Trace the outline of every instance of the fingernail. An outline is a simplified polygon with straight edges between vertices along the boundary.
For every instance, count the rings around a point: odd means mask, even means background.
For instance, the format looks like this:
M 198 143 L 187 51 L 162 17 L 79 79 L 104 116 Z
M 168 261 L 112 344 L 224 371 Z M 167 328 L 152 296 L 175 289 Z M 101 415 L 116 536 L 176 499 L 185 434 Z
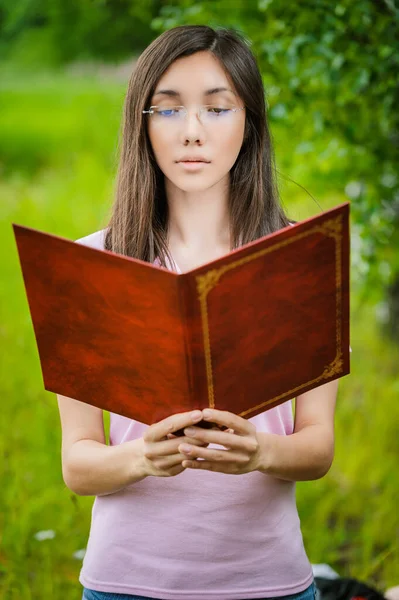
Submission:
M 201 411 L 197 410 L 192 413 L 191 416 L 192 421 L 196 422 L 202 419 L 202 415 Z
M 208 418 L 212 416 L 212 411 L 209 409 L 204 409 L 202 415 L 203 413 L 203 417 Z
M 187 427 L 189 428 L 185 428 L 184 433 L 185 431 L 185 434 L 190 436 L 190 435 L 194 436 L 196 431 L 194 428 Z

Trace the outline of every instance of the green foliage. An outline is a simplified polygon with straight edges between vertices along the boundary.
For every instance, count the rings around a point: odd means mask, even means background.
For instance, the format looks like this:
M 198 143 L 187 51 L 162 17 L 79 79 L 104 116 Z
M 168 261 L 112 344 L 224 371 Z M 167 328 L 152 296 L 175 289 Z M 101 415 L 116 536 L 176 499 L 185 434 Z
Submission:
M 359 287 L 366 295 L 369 290 L 384 287 L 392 331 L 399 331 L 399 295 L 396 291 L 399 285 L 399 124 L 397 75 L 399 63 L 399 12 L 393 0 L 340 0 L 336 3 L 319 0 L 288 2 L 277 0 L 123 0 L 17 0 L 0 0 L 0 52 L 19 63 L 30 67 L 38 63 L 54 66 L 76 60 L 100 59 L 114 61 L 140 51 L 160 32 L 180 24 L 208 24 L 215 27 L 231 27 L 242 33 L 247 39 L 259 61 L 267 95 L 270 119 L 273 126 L 279 124 L 292 135 L 298 161 L 311 161 L 317 177 L 327 186 L 334 181 L 337 195 L 352 200 L 352 257 Z M 16 143 L 7 131 L 2 146 L 11 154 Z M 327 162 L 339 166 L 339 172 L 324 168 Z M 286 158 L 280 156 L 280 165 L 287 164 Z M 36 161 L 41 161 L 38 147 Z
M 399 11 L 392 2 L 384 2 L 340 0 L 339 4 L 316 0 L 289 3 L 275 0 L 237 0 L 233 3 L 228 0 L 180 0 L 162 8 L 152 25 L 157 33 L 180 24 L 209 24 L 216 27 L 233 27 L 247 38 L 259 62 L 268 98 L 269 114 L 272 125 L 279 123 L 292 135 L 300 160 L 311 160 L 316 174 L 326 155 L 340 163 L 339 173 L 321 171 L 328 186 L 327 177 L 335 178 L 336 191 L 352 201 L 353 261 L 359 281 L 363 279 L 363 293 L 367 293 L 371 285 L 387 285 L 399 277 L 399 180 L 397 172 L 399 161 L 399 88 L 397 81 L 399 62 Z
M 385 340 L 379 336 L 371 306 L 365 306 L 360 311 L 357 306 L 352 310 L 351 319 L 353 351 L 350 376 L 342 380 L 337 404 L 336 421 L 336 456 L 328 476 L 311 484 L 303 483 L 298 484 L 298 504 L 304 531 L 305 545 L 312 559 L 323 557 L 323 561 L 333 565 L 340 574 L 357 578 L 365 582 L 373 582 L 382 589 L 389 583 L 389 565 L 399 564 L 399 519 L 395 513 L 397 457 L 399 453 L 399 438 L 396 431 L 399 418 L 399 406 L 396 400 L 399 394 L 399 381 L 397 377 L 398 349 L 389 348 Z M 389 531 L 396 531 L 392 537 Z
M 280 192 L 290 216 L 300 220 L 319 210 L 301 186 L 305 186 L 325 209 L 347 199 L 352 199 L 352 376 L 343 380 L 337 410 L 337 456 L 328 476 L 317 482 L 299 484 L 297 496 L 306 545 L 312 562 L 328 562 L 341 573 L 384 587 L 397 584 L 399 522 L 395 507 L 399 491 L 396 473 L 398 451 L 398 349 L 389 344 L 376 325 L 376 314 L 384 321 L 391 315 L 389 329 L 399 338 L 399 274 L 398 87 L 398 12 L 392 0 L 340 0 L 337 4 L 321 0 L 302 0 L 292 3 L 275 0 L 175 0 L 82 0 L 0 0 L 0 52 L 27 68 L 41 63 L 51 66 L 95 57 L 113 61 L 139 51 L 162 30 L 181 24 L 204 24 L 235 28 L 247 38 L 259 61 L 265 86 L 280 178 Z M 118 132 L 125 86 L 103 77 L 78 78 L 63 74 L 8 70 L 4 64 L 0 69 L 0 199 L 1 257 L 0 265 L 1 347 L 14 349 L 0 360 L 0 396 L 5 399 L 0 428 L 0 464 L 3 486 L 0 504 L 0 595 L 10 600 L 52 598 L 80 598 L 77 579 L 81 563 L 73 554 L 86 546 L 92 499 L 76 497 L 63 486 L 60 465 L 60 428 L 54 396 L 42 391 L 40 368 L 10 223 L 16 222 L 74 239 L 104 226 L 112 194 Z M 55 531 L 55 538 L 39 541 L 34 534 L 41 530 Z M 382 285 L 391 290 L 384 299 Z
M 33 64 L 39 61 L 43 64 L 56 65 L 78 59 L 82 60 L 94 57 L 111 61 L 119 59 L 138 51 L 150 42 L 153 36 L 150 27 L 151 20 L 155 17 L 159 8 L 159 0 L 114 0 L 110 2 L 103 0 L 67 0 L 16 0 L 12 2 L 0 0 L 0 51 L 24 64 Z
M 123 101 L 126 86 L 122 85 L 109 87 L 99 80 L 88 77 L 78 80 L 71 76 L 41 73 L 32 75 L 24 74 L 16 78 L 14 73 L 5 68 L 0 73 L 2 84 L 2 93 L 0 97 L 0 168 L 5 177 L 17 172 L 27 175 L 32 175 L 41 169 L 55 166 L 70 164 L 83 152 L 89 152 L 95 146 L 97 155 L 103 162 L 104 168 L 108 169 L 115 164 L 117 140 L 120 118 L 118 111 Z M 98 114 L 107 114 L 106 120 L 99 125 Z M 27 91 L 30 98 L 21 103 L 21 95 Z M 112 145 L 114 152 L 111 156 L 109 135 L 114 137 Z M 20 104 L 20 111 L 15 111 L 15 104 Z M 19 126 L 23 118 L 24 127 Z
M 61 433 L 55 395 L 44 392 L 37 351 L 11 226 L 14 222 L 73 239 L 83 236 L 104 226 L 112 194 L 118 124 L 122 112 L 123 88 L 110 80 L 62 75 L 21 77 L 3 73 L 0 119 L 0 140 L 7 139 L 0 147 L 3 177 L 0 183 L 0 264 L 1 348 L 6 349 L 0 362 L 0 396 L 3 400 L 0 424 L 0 474 L 3 484 L 0 499 L 0 596 L 8 600 L 81 599 L 78 581 L 81 560 L 76 552 L 85 548 L 89 529 L 92 499 L 74 496 L 63 484 L 61 473 Z M 374 307 L 367 304 L 362 306 L 357 295 L 352 296 L 352 375 L 341 382 L 336 421 L 336 458 L 330 473 L 320 481 L 299 484 L 298 503 L 307 551 L 312 562 L 329 562 L 340 574 L 357 577 L 383 588 L 397 584 L 399 516 L 395 508 L 399 490 L 399 481 L 396 476 L 398 448 L 397 424 L 399 417 L 397 366 L 399 361 L 399 351 L 382 338 L 376 326 Z M 335 192 L 347 160 L 337 152 L 338 144 L 326 151 L 318 140 L 309 158 L 309 148 L 280 121 L 274 121 L 273 129 L 281 170 L 302 181 L 319 196 L 322 206 L 330 207 L 343 199 Z M 282 178 L 280 183 L 286 207 L 294 218 L 303 218 L 315 212 L 315 205 L 301 189 Z M 50 531 L 55 538 L 37 539 L 37 532 Z
M 3 77 L 0 118 L 1 156 L 4 176 L 0 183 L 0 277 L 3 284 L 0 288 L 0 347 L 13 350 L 2 354 L 0 365 L 0 394 L 4 404 L 0 426 L 0 476 L 3 483 L 0 504 L 0 527 L 2 532 L 0 548 L 0 597 L 9 600 L 40 600 L 44 598 L 78 600 L 82 597 L 77 578 L 82 563 L 77 552 L 86 547 L 92 498 L 77 497 L 66 488 L 62 480 L 60 450 L 60 426 L 55 396 L 43 391 L 40 367 L 11 226 L 13 221 L 75 239 L 103 226 L 112 193 L 117 135 L 124 90 L 116 84 L 109 86 L 100 81 L 59 76 L 13 80 Z M 51 531 L 54 539 L 37 539 L 37 533 Z M 104 116 L 99 127 L 99 114 Z M 12 149 L 7 147 L 13 139 Z

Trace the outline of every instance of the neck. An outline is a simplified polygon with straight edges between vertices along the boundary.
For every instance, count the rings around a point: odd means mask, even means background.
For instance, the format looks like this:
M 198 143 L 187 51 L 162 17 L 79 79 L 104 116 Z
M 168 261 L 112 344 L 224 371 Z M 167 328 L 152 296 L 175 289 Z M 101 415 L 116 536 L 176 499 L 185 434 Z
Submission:
M 229 192 L 229 180 L 226 178 L 208 190 L 197 192 L 186 192 L 175 187 L 169 180 L 165 180 L 165 187 L 169 210 L 168 233 L 168 244 L 171 251 L 178 249 L 191 253 L 209 254 L 215 252 L 224 253 L 230 251 L 230 232 L 228 202 Z

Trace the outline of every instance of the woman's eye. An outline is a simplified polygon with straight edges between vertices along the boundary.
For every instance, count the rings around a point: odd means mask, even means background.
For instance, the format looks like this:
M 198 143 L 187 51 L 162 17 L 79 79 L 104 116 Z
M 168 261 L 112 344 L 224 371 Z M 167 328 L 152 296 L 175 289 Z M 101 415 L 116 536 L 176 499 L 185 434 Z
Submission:
M 219 107 L 210 107 L 208 111 L 212 114 L 218 115 L 223 114 L 229 111 L 229 109 L 227 109 Z
M 175 109 L 163 109 L 158 111 L 158 114 L 162 116 L 167 117 L 174 116 L 177 112 L 177 110 Z

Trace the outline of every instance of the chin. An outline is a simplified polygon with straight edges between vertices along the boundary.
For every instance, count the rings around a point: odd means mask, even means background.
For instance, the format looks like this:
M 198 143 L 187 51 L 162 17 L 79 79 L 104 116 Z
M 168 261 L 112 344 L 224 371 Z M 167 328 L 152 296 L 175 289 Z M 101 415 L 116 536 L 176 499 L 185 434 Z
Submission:
M 198 192 L 205 191 L 217 184 L 217 181 L 206 181 L 199 178 L 195 181 L 193 176 L 192 181 L 187 181 L 187 179 L 183 180 L 174 180 L 176 181 L 171 180 L 173 185 L 180 190 L 187 192 Z

